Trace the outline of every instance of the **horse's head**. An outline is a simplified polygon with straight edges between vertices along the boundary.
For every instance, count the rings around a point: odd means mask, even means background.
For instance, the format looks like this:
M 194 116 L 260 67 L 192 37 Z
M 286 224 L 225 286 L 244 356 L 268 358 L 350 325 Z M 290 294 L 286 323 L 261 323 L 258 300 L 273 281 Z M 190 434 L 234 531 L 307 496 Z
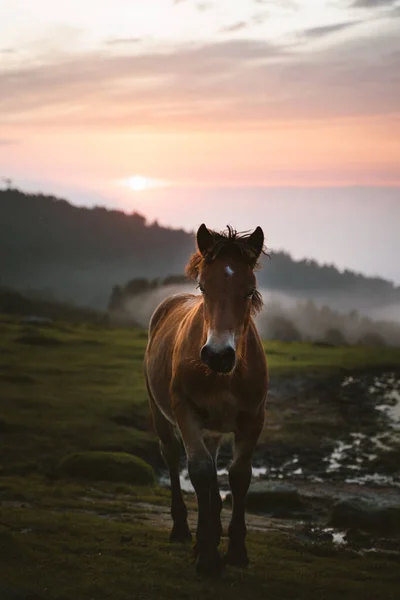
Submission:
M 200 351 L 201 360 L 213 371 L 223 373 L 230 373 L 235 367 L 237 356 L 240 352 L 244 335 L 248 327 L 251 315 L 260 310 L 262 305 L 261 296 L 257 290 L 254 271 L 258 266 L 258 260 L 264 248 L 264 234 L 259 226 L 250 235 L 239 235 L 229 227 L 226 235 L 210 231 L 203 223 L 197 231 L 197 252 L 192 257 L 187 267 L 187 273 L 190 277 L 198 279 L 199 283 L 198 287 L 203 295 L 205 330 L 205 342 Z

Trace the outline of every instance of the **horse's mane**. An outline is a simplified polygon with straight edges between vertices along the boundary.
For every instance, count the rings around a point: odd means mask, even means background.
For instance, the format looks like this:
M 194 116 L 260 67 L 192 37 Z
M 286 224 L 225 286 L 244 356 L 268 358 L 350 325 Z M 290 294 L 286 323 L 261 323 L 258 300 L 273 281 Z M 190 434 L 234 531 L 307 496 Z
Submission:
M 209 264 L 215 260 L 218 256 L 231 256 L 243 260 L 254 270 L 260 269 L 261 265 L 258 259 L 261 254 L 268 255 L 264 246 L 261 250 L 260 254 L 248 243 L 251 233 L 245 232 L 240 233 L 228 225 L 226 232 L 218 232 L 210 230 L 213 241 L 207 252 L 202 254 L 199 250 L 193 253 L 186 267 L 185 271 L 188 278 L 193 279 L 197 278 L 204 265 Z M 255 313 L 261 310 L 263 303 L 261 294 L 256 290 L 253 297 L 253 309 Z

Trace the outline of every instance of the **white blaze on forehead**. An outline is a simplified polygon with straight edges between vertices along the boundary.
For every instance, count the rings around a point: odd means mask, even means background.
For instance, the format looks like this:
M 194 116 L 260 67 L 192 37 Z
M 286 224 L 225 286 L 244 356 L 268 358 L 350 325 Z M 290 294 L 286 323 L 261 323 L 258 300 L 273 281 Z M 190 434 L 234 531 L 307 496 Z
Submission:
M 231 276 L 235 273 L 234 272 L 230 266 L 228 264 L 225 268 L 225 272 L 227 276 Z

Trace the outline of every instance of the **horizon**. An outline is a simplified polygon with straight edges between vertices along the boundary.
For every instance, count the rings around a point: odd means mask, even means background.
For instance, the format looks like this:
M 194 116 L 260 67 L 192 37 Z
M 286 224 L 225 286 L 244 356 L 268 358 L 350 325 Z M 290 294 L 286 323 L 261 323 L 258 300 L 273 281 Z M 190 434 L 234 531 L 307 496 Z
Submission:
M 0 6 L 0 86 L 5 92 L 0 98 L 0 176 L 10 178 L 25 189 L 65 196 L 76 205 L 99 204 L 141 214 L 162 224 L 193 230 L 203 221 L 220 230 L 228 222 L 241 231 L 262 223 L 271 246 L 286 249 L 295 259 L 308 258 L 400 283 L 400 267 L 393 259 L 400 254 L 396 223 L 400 221 L 400 76 L 400 0 L 239 0 L 233 5 L 230 1 L 154 0 L 132 3 L 127 0 L 105 1 L 100 8 L 93 0 L 74 0 L 58 7 L 48 0 L 37 0 L 34 13 L 26 10 L 26 0 Z
M 216 215 L 211 212 L 203 220 L 200 218 L 191 225 L 182 223 L 182 212 L 175 223 L 173 219 L 162 221 L 155 215 L 150 214 L 144 210 L 148 203 L 129 211 L 120 206 L 118 201 L 113 202 L 107 199 L 99 203 L 99 196 L 95 194 L 86 197 L 81 201 L 77 198 L 73 201 L 73 194 L 66 194 L 58 193 L 56 189 L 52 190 L 39 189 L 34 186 L 30 189 L 22 189 L 17 186 L 10 186 L 23 194 L 42 194 L 46 196 L 53 196 L 57 199 L 66 201 L 73 206 L 88 208 L 104 208 L 108 210 L 117 210 L 128 216 L 133 213 L 137 213 L 144 218 L 148 226 L 156 223 L 161 227 L 184 231 L 190 235 L 194 235 L 199 225 L 204 221 L 210 229 L 225 231 L 227 225 L 231 225 L 238 231 L 244 232 L 255 228 L 259 223 L 263 227 L 267 249 L 271 252 L 285 252 L 295 261 L 314 260 L 321 266 L 334 266 L 341 273 L 347 270 L 366 277 L 383 279 L 400 288 L 400 269 L 398 279 L 373 269 L 360 269 L 356 267 L 357 261 L 352 265 L 348 258 L 347 248 L 342 249 L 342 262 L 329 255 L 329 250 L 326 250 L 325 258 L 318 258 L 311 250 L 302 252 L 301 247 L 295 247 L 290 248 L 290 244 L 269 244 L 270 232 L 274 233 L 273 228 L 270 229 L 256 217 L 247 221 L 248 227 L 236 227 L 234 222 L 224 221 L 220 214 L 216 220 Z M 383 222 L 379 233 L 381 237 L 387 239 L 391 231 L 392 239 L 393 248 L 389 249 L 395 251 L 394 244 L 400 249 L 400 240 L 398 240 L 398 224 L 400 220 L 400 203 L 393 199 L 388 202 L 394 202 L 393 211 L 385 211 L 390 222 Z M 288 229 L 285 219 L 285 205 L 282 212 L 274 211 L 275 224 L 281 233 L 275 234 L 275 238 L 282 240 L 286 229 Z M 371 244 L 370 234 L 377 223 L 373 209 L 368 219 L 363 222 L 369 226 L 365 229 L 364 244 L 361 254 L 364 254 L 364 247 Z M 353 212 L 353 220 L 342 222 L 343 236 L 346 230 L 350 233 L 358 216 L 357 211 Z M 338 189 L 315 188 L 311 190 L 305 188 L 296 191 L 312 191 L 317 192 L 323 189 L 325 193 L 329 192 L 334 193 Z M 321 242 L 325 232 L 316 239 L 316 247 L 321 255 Z M 318 200 L 314 198 L 314 207 L 309 210 L 315 214 L 316 204 Z M 276 194 L 282 193 L 284 190 L 277 188 L 273 188 Z M 298 222 L 298 218 L 292 220 L 292 229 Z M 286 200 L 286 206 L 293 201 L 289 196 Z M 232 189 L 227 190 L 236 193 L 244 190 Z M 243 214 L 241 222 L 245 222 L 247 215 Z M 352 246 L 352 237 L 347 239 Z M 147 191 L 148 194 L 158 192 L 154 191 Z M 257 191 L 265 191 L 264 187 Z M 381 206 L 378 213 L 382 214 Z M 365 191 L 371 191 L 365 187 Z M 214 203 L 211 197 L 211 205 Z M 246 213 L 246 207 L 242 207 Z M 368 258 L 372 255 L 367 254 Z M 370 205 L 370 209 L 374 207 Z

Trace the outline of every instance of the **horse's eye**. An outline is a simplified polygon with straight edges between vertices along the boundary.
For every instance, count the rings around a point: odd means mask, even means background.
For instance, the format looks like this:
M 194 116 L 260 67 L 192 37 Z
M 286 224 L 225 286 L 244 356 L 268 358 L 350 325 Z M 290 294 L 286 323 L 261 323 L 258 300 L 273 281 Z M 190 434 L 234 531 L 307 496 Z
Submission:
M 198 287 L 201 293 L 204 294 L 205 292 L 204 286 L 201 284 L 199 284 Z
M 255 294 L 255 290 L 254 289 L 250 291 L 246 294 L 245 298 L 247 299 L 249 299 L 253 298 L 254 294 Z

